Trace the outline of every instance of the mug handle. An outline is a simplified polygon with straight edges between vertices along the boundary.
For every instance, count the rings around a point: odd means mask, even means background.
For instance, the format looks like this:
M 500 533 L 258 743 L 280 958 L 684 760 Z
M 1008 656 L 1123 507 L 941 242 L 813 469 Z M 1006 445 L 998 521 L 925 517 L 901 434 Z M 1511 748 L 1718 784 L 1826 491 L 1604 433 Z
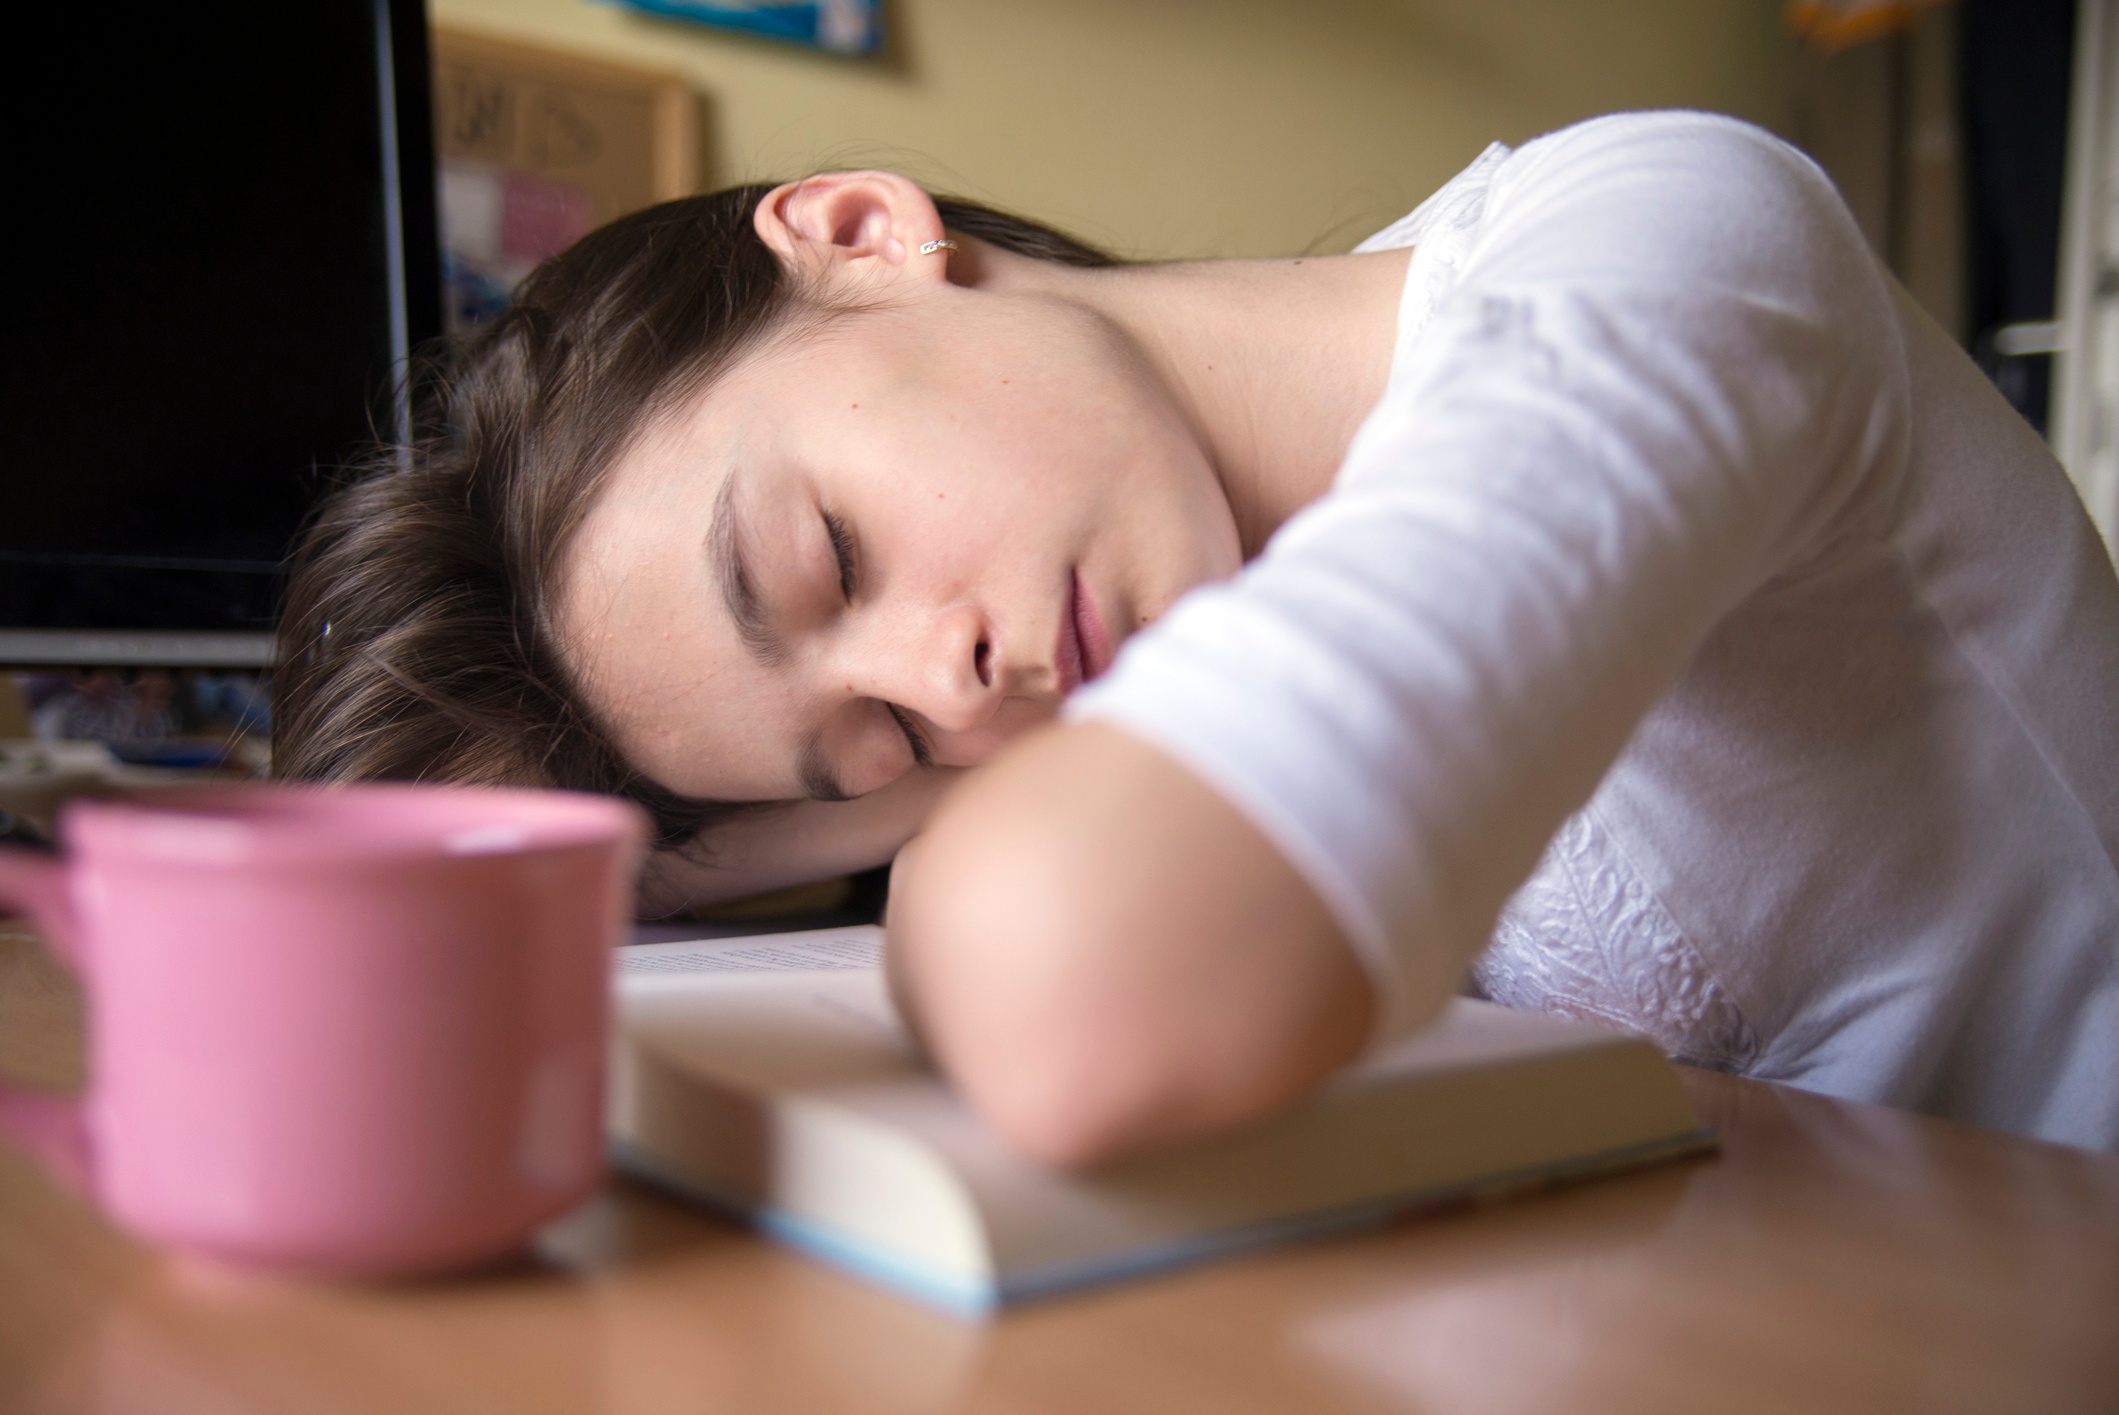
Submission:
M 37 1158 L 52 1174 L 77 1192 L 87 1193 L 92 1185 L 92 1162 L 81 1100 L 25 1088 L 0 1078 L 0 1140 L 11 1142 Z M 83 960 L 65 886 L 64 864 L 58 858 L 28 849 L 0 848 L 0 916 L 18 912 L 30 917 L 50 949 L 78 972 Z

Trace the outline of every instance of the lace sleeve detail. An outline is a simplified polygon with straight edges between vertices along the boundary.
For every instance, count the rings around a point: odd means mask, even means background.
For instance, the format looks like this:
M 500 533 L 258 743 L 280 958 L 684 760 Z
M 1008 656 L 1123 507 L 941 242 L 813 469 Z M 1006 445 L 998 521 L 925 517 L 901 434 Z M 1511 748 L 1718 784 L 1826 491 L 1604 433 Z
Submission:
M 1475 994 L 1508 1006 L 1616 1026 L 1648 1036 L 1676 1060 L 1721 1071 L 1742 1072 L 1762 1050 L 1753 1028 L 1653 891 L 1587 809 L 1565 822 L 1531 877 L 1505 907 L 1489 946 L 1474 963 L 1470 981 Z

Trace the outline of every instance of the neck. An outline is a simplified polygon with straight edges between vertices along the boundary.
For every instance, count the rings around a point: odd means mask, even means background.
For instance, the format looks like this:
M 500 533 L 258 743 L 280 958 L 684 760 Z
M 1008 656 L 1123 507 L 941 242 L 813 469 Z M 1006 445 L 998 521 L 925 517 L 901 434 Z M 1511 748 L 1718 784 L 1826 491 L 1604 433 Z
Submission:
M 1102 316 L 1140 353 L 1151 375 L 1167 387 L 1210 458 L 1236 519 L 1245 558 L 1256 555 L 1281 524 L 1328 489 L 1356 431 L 1385 388 L 1395 342 L 1397 313 L 1409 251 L 1399 250 L 1371 254 L 1283 260 L 1221 260 L 1086 270 L 1008 259 L 992 275 L 1041 284 Z

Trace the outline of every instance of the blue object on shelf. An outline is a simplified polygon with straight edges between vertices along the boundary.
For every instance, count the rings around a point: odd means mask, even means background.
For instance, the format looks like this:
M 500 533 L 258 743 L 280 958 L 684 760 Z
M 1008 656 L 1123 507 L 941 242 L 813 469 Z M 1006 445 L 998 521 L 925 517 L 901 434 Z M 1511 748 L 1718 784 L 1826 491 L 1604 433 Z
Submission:
M 800 3 L 783 3 L 779 0 L 723 0 L 723 4 L 701 0 L 603 0 L 633 11 L 720 28 L 739 30 L 836 53 L 860 55 L 874 53 L 880 48 L 882 37 L 881 0 L 804 0 Z
M 227 745 L 219 742 L 176 740 L 175 741 L 117 744 L 111 748 L 120 761 L 129 765 L 181 770 L 206 770 L 224 767 L 230 762 Z

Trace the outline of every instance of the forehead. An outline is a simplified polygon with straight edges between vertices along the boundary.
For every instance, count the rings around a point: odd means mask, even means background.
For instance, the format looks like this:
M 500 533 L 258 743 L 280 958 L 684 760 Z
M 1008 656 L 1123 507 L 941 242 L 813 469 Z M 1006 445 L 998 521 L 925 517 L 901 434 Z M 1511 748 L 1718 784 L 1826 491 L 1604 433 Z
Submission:
M 717 511 L 741 501 L 754 478 L 738 473 L 754 445 L 741 399 L 695 396 L 648 429 L 615 460 L 562 558 L 555 628 L 579 687 L 625 757 L 671 790 L 730 799 L 760 799 L 785 794 L 784 761 L 793 748 L 792 704 L 784 681 L 751 656 L 723 605 L 709 539 Z

